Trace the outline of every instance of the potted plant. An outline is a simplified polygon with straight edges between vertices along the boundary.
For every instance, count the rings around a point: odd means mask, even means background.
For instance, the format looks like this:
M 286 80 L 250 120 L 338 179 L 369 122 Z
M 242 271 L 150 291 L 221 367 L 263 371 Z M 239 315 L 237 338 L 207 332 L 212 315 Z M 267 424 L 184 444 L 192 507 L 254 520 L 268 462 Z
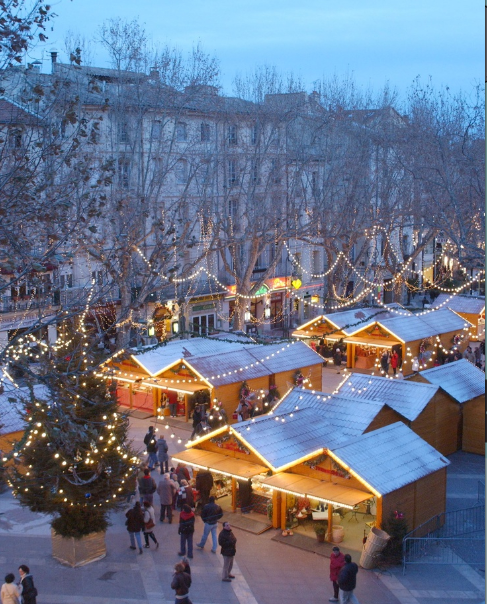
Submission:
M 313 526 L 313 528 L 316 534 L 318 542 L 324 542 L 327 530 L 327 525 L 323 523 L 315 522 Z

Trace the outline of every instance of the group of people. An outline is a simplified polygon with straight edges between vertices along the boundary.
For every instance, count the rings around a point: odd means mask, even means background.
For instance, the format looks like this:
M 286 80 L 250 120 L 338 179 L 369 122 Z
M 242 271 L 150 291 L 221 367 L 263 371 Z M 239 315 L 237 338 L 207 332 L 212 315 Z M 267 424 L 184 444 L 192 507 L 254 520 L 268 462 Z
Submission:
M 221 402 L 217 401 L 211 409 L 207 413 L 204 404 L 197 404 L 194 409 L 192 417 L 193 431 L 190 438 L 192 439 L 196 436 L 200 436 L 206 432 L 228 424 L 228 416 Z
M 38 594 L 37 589 L 34 584 L 34 581 L 28 566 L 23 564 L 19 566 L 19 580 L 15 583 L 15 575 L 12 573 L 8 573 L 5 577 L 5 581 L 0 590 L 1 602 L 3 604 L 36 604 L 36 598 Z
M 356 577 L 358 572 L 358 568 L 357 564 L 353 562 L 349 554 L 343 554 L 340 550 L 338 546 L 334 546 L 330 558 L 330 579 L 332 582 L 334 594 L 329 599 L 330 602 L 339 602 L 339 604 L 359 604 L 354 592 L 356 585 Z
M 385 349 L 380 357 L 380 361 L 382 372 L 387 375 L 389 374 L 389 367 L 391 367 L 393 372 L 393 376 L 397 376 L 402 366 L 402 359 L 397 350 L 393 349 L 390 351 Z

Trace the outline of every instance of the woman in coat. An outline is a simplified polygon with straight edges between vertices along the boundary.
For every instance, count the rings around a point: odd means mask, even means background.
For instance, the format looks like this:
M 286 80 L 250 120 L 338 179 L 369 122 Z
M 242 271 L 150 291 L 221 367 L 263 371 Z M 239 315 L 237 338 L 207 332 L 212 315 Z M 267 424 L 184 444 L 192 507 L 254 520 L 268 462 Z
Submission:
M 5 583 L 2 585 L 0 595 L 1 593 L 1 600 L 2 604 L 21 604 L 21 588 L 14 583 L 15 577 L 13 573 L 8 573 L 5 577 Z
M 126 526 L 129 533 L 130 541 L 130 549 L 136 550 L 135 541 L 136 541 L 139 548 L 139 554 L 143 553 L 142 547 L 141 532 L 145 528 L 144 517 L 140 502 L 136 501 L 135 506 L 126 512 Z
M 37 589 L 35 588 L 33 578 L 30 573 L 30 569 L 25 565 L 20 565 L 19 569 L 20 579 L 19 586 L 21 587 L 23 604 L 36 604 Z
M 159 544 L 154 534 L 153 529 L 155 525 L 155 512 L 153 507 L 150 502 L 146 501 L 144 503 L 144 508 L 143 512 L 144 516 L 144 532 L 145 548 L 149 548 L 149 537 L 155 544 L 158 550 Z
M 187 546 L 187 557 L 191 559 L 193 556 L 193 538 L 195 522 L 195 516 L 188 504 L 184 504 L 180 515 L 178 533 L 180 536 L 180 550 L 178 553 L 179 556 L 186 556 L 186 544 Z

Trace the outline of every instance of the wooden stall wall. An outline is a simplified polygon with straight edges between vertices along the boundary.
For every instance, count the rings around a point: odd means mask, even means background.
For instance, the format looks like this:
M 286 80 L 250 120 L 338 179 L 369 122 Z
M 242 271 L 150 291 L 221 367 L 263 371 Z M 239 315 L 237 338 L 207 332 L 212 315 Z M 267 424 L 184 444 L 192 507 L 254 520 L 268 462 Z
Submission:
M 463 404 L 463 420 L 462 443 L 462 450 L 467 452 L 485 455 L 485 399 L 482 395 Z
M 385 404 L 380 411 L 372 421 L 365 431 L 365 433 L 370 432 L 388 425 L 401 421 L 407 425 L 408 423 L 403 416 L 402 416 Z
M 409 427 L 419 436 L 435 448 L 437 448 L 437 430 L 440 428 L 436 426 L 435 419 L 435 406 L 432 400 L 431 400 L 419 416 L 413 421 L 409 423 Z M 406 421 L 406 425 L 408 425 Z
M 6 453 L 10 452 L 13 448 L 13 443 L 21 439 L 24 433 L 23 431 L 18 431 L 14 432 L 11 432 L 7 434 L 0 435 L 0 451 Z
M 437 471 L 397 490 L 383 496 L 383 511 L 382 522 L 384 522 L 396 511 L 403 513 L 408 524 L 408 530 L 411 530 L 422 524 L 431 518 L 444 512 L 446 508 L 446 467 Z
M 435 395 L 433 399 L 435 413 L 436 441 L 435 448 L 444 455 L 449 455 L 455 452 L 461 448 L 462 413 L 457 402 L 440 389 Z
M 245 378 L 243 376 L 240 381 L 237 382 L 216 387 L 211 394 L 212 398 L 216 398 L 221 401 L 226 412 L 230 424 L 238 422 L 232 417 L 239 403 L 239 395 L 242 384 Z M 268 390 L 268 375 L 246 381 L 251 391 Z

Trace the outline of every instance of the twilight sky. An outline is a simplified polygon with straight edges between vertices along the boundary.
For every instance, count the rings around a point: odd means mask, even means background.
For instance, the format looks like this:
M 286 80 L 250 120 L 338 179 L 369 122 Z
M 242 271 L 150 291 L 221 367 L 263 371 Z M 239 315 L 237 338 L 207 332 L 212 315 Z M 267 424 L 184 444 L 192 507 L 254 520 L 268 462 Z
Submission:
M 116 17 L 129 20 L 138 17 L 154 43 L 169 44 L 186 52 L 199 40 L 206 52 L 217 56 L 221 63 L 223 92 L 230 93 L 234 74 L 251 72 L 257 65 L 273 65 L 283 72 L 292 72 L 301 76 L 310 91 L 314 80 L 352 73 L 357 83 L 378 90 L 388 81 L 403 92 L 419 74 L 424 81 L 431 75 L 436 86 L 447 85 L 454 91 L 469 91 L 472 85 L 484 81 L 484 6 L 473 0 L 339 0 L 163 0 L 53 0 L 53 9 L 58 16 L 52 23 L 53 31 L 48 31 L 49 41 L 33 51 L 27 60 L 42 59 L 45 73 L 50 69 L 49 51 L 54 48 L 60 51 L 60 61 L 66 61 L 63 51 L 66 32 L 71 31 L 90 39 L 105 19 Z M 93 47 L 93 63 L 103 67 L 109 67 L 107 55 Z

